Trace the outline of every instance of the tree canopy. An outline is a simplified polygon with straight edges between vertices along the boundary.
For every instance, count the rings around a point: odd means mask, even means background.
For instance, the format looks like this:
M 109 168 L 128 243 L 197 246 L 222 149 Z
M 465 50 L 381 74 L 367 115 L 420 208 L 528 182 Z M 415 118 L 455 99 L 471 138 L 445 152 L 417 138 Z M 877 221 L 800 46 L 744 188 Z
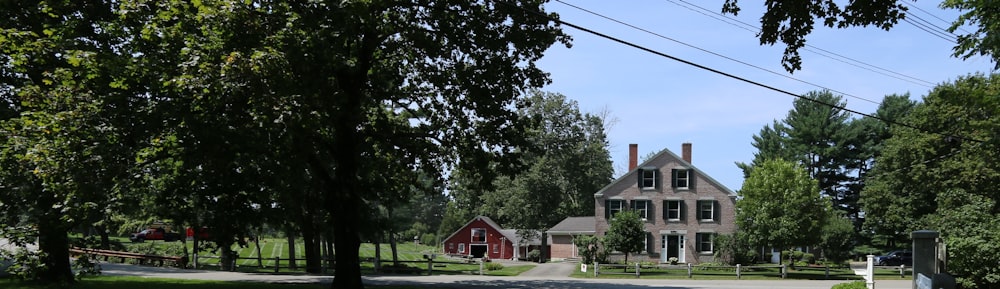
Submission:
M 625 253 L 625 262 L 627 263 L 629 254 L 634 253 L 640 253 L 647 249 L 646 247 L 648 235 L 645 230 L 644 224 L 637 210 L 623 210 L 615 214 L 610 221 L 608 230 L 603 238 L 603 241 L 608 250 L 621 252 Z
M 515 112 L 530 105 L 522 95 L 547 83 L 550 78 L 534 64 L 552 44 L 569 42 L 558 26 L 532 13 L 545 13 L 541 1 L 476 2 L 464 1 L 153 1 L 7 1 L 0 13 L 0 92 L 4 148 L 2 156 L 3 205 L 8 222 L 37 226 L 53 282 L 69 282 L 65 230 L 98 208 L 113 208 L 127 200 L 153 206 L 151 211 L 188 224 L 210 223 L 221 235 L 238 236 L 249 223 L 265 221 L 268 211 L 293 212 L 294 223 L 306 233 L 321 223 L 331 225 L 337 252 L 335 288 L 362 288 L 357 254 L 361 239 L 378 232 L 379 204 L 403 204 L 422 188 L 440 188 L 445 171 L 462 168 L 491 181 L 493 171 L 502 171 L 525 142 L 524 128 L 531 122 Z M 96 194 L 110 191 L 132 192 L 120 195 Z
M 736 203 L 736 222 L 742 233 L 753 246 L 769 246 L 779 248 L 790 248 L 794 246 L 811 246 L 819 243 L 823 225 L 829 215 L 830 201 L 819 194 L 819 188 L 816 181 L 810 178 L 805 168 L 793 162 L 782 160 L 767 160 L 754 168 L 738 193 L 741 199 Z
M 969 75 L 936 87 L 900 121 L 919 128 L 890 126 L 891 137 L 886 140 L 871 172 L 868 184 L 862 194 L 861 203 L 866 214 L 865 228 L 885 238 L 891 244 L 908 241 L 910 231 L 932 229 L 940 231 L 948 246 L 949 255 L 948 270 L 969 288 L 997 288 L 1000 284 L 1000 272 L 995 265 L 995 260 L 1000 259 L 996 249 L 999 239 L 1000 191 L 995 184 L 1000 183 L 1000 141 L 996 137 L 1000 128 L 1000 78 L 996 75 Z
M 797 50 L 805 46 L 807 36 L 819 25 L 829 27 L 844 28 L 858 26 L 874 26 L 888 31 L 907 16 L 908 7 L 903 0 L 873 0 L 851 1 L 844 5 L 832 0 L 791 1 L 769 0 L 764 2 L 766 9 L 760 19 L 761 27 L 759 38 L 762 45 L 772 45 L 780 41 L 785 47 L 782 64 L 787 71 L 792 72 L 801 69 L 802 60 Z M 959 9 L 962 13 L 947 30 L 952 33 L 966 30 L 959 28 L 965 25 L 975 27 L 973 31 L 958 35 L 953 55 L 965 59 L 979 55 L 990 57 L 1000 69 L 1000 37 L 996 37 L 1000 30 L 1000 14 L 994 12 L 1000 9 L 1000 3 L 993 1 L 956 0 L 945 0 L 940 4 L 941 8 Z M 726 0 L 722 8 L 723 13 L 738 14 L 741 10 L 737 0 Z

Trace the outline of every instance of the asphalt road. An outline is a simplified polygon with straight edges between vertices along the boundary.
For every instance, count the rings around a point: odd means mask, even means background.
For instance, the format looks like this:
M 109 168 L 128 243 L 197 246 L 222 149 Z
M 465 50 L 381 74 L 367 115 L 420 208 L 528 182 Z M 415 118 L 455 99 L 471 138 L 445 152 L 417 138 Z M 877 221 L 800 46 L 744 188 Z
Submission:
M 567 268 L 571 271 L 575 266 L 569 263 L 547 263 L 516 277 L 506 277 L 466 275 L 404 276 L 363 276 L 364 283 L 372 285 L 407 285 L 425 288 L 514 288 L 577 289 L 622 288 L 626 289 L 645 288 L 691 289 L 698 288 L 732 288 L 736 289 L 775 288 L 805 288 L 830 289 L 833 285 L 847 281 L 779 280 L 676 280 L 650 279 L 588 279 L 568 278 Z M 208 271 L 103 263 L 102 270 L 105 275 L 120 275 L 165 278 L 209 280 L 284 283 L 330 283 L 334 276 L 296 275 L 277 275 L 254 273 Z M 907 289 L 912 287 L 909 278 L 900 280 L 878 280 L 875 287 L 879 289 Z

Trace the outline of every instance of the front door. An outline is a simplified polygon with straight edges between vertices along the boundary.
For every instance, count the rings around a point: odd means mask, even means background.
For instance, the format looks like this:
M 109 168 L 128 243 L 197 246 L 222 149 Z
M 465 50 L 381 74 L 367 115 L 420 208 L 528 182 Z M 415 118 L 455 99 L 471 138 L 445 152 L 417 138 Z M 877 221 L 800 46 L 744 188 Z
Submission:
M 663 258 L 662 262 L 668 263 L 670 257 L 676 257 L 679 263 L 685 263 L 684 244 L 684 235 L 662 235 L 663 242 L 662 240 L 663 247 L 661 252 L 663 252 L 662 257 Z

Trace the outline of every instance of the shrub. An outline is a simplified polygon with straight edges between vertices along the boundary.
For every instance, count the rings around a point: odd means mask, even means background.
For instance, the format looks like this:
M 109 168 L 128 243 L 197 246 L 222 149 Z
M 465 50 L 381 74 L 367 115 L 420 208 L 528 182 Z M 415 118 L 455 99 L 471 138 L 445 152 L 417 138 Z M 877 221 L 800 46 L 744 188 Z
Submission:
M 485 263 L 485 266 L 486 270 L 491 271 L 496 271 L 504 269 L 504 268 L 503 264 L 496 262 L 487 262 L 489 263 Z
M 864 281 L 853 281 L 855 282 L 840 283 L 835 285 L 830 288 L 832 289 L 867 289 L 866 285 Z
M 526 256 L 529 261 L 538 262 L 541 260 L 541 252 L 538 250 L 531 250 Z
M 420 238 L 421 243 L 425 245 L 429 245 L 433 246 L 437 244 L 437 236 L 433 233 L 424 233 Z
M 814 254 L 810 253 L 804 253 L 803 255 L 802 253 L 802 257 L 801 261 L 803 261 L 808 264 L 814 264 L 816 263 L 816 259 Z
M 76 279 L 82 279 L 83 277 L 101 275 L 101 268 L 96 259 L 92 261 L 88 255 L 85 254 L 80 256 L 73 262 L 73 266 L 75 273 Z

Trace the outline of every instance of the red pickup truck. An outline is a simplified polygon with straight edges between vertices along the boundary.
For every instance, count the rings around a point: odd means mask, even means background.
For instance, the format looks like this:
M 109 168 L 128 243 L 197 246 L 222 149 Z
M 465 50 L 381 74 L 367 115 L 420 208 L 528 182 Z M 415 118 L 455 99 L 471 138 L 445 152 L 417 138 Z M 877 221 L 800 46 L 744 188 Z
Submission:
M 176 241 L 180 240 L 181 236 L 179 233 L 171 232 L 167 232 L 162 228 L 150 228 L 133 234 L 129 237 L 130 241 L 135 242 L 142 242 L 146 240 L 162 240 L 167 242 Z

